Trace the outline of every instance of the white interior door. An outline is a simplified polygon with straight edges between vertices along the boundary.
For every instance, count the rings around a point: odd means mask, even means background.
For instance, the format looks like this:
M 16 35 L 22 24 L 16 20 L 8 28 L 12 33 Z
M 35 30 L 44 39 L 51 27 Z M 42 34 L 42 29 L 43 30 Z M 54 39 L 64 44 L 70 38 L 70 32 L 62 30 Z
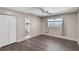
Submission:
M 9 44 L 16 42 L 16 17 L 14 16 L 8 16 L 7 18 L 9 21 L 8 25 L 9 23 Z
M 8 19 L 5 18 L 8 18 L 4 15 L 0 15 L 0 48 L 2 46 L 6 46 L 4 45 L 8 44 Z

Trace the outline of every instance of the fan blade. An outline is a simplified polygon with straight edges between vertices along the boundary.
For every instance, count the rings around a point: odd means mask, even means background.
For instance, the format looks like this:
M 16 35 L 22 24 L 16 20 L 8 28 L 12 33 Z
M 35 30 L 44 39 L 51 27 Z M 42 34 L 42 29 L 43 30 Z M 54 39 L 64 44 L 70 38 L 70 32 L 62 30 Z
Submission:
M 49 12 L 44 10 L 43 8 L 39 7 L 35 7 L 35 8 L 40 10 L 42 13 L 46 13 L 52 15 L 53 15 L 53 14 Z
M 53 14 L 47 11 L 43 11 L 48 14 L 53 15 Z

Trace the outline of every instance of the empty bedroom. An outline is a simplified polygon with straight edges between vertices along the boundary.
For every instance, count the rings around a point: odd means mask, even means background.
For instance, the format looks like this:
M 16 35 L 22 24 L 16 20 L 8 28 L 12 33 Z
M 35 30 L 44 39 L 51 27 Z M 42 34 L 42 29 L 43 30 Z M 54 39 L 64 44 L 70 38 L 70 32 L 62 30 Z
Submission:
M 79 8 L 77 7 L 0 7 L 0 51 L 79 51 Z

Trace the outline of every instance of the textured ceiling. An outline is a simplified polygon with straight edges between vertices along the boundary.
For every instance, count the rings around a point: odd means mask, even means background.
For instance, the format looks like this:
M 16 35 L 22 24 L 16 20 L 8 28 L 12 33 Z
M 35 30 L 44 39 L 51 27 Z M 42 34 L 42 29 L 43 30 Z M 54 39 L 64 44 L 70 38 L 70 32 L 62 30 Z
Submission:
M 6 8 L 14 10 L 21 12 L 22 12 L 26 13 L 31 14 L 42 17 L 47 16 L 55 15 L 67 13 L 77 12 L 78 10 L 78 8 L 76 7 L 6 7 Z

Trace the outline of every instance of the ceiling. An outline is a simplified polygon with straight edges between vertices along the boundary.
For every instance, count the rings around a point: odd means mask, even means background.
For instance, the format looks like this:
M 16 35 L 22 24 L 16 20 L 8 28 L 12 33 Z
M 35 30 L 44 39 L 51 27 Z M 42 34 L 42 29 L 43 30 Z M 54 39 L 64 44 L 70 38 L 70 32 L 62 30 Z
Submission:
M 6 8 L 14 10 L 25 13 L 31 14 L 42 17 L 47 16 L 57 15 L 67 13 L 77 12 L 78 11 L 78 7 L 6 7 Z

